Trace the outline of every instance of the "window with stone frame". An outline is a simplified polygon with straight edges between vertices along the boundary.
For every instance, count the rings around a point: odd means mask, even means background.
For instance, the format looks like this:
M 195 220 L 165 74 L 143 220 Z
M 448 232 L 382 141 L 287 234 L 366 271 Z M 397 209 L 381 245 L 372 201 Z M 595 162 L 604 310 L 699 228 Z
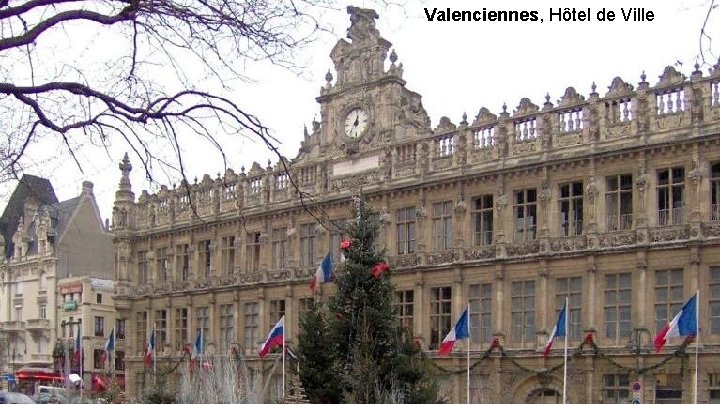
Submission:
M 512 342 L 522 344 L 535 343 L 535 281 L 531 280 L 525 281 L 515 281 L 511 283 L 511 335 Z
M 142 311 L 140 312 L 136 312 L 136 329 L 135 327 L 136 335 L 136 346 L 135 344 L 136 351 L 135 355 L 142 355 L 144 350 L 147 338 L 148 331 L 147 326 L 147 311 Z
M 163 247 L 156 250 L 156 267 L 157 277 L 158 281 L 163 282 L 171 281 L 170 280 L 168 260 L 168 255 L 167 248 Z
M 568 326 L 568 338 L 577 340 L 581 338 L 582 330 L 582 314 L 581 310 L 582 304 L 582 277 L 570 277 L 568 278 L 557 278 L 556 283 L 556 308 L 555 319 L 557 319 L 557 315 L 564 305 L 566 296 L 568 299 L 568 316 L 567 320 Z
M 619 174 L 606 177 L 605 208 L 606 206 L 606 231 L 613 231 L 628 230 L 632 228 L 633 214 L 633 178 L 632 174 Z
M 139 251 L 137 255 L 138 259 L 137 266 L 138 264 L 137 283 L 140 285 L 144 285 L 148 283 L 148 268 L 147 255 L 147 251 Z
M 478 404 L 487 403 L 493 403 L 491 395 L 492 390 L 490 377 L 487 370 L 480 370 L 479 366 L 476 370 L 471 370 L 470 377 L 470 390 L 469 388 L 470 400 L 468 403 Z
M 125 371 L 125 352 L 120 350 L 116 350 L 114 354 L 114 366 L 116 371 Z
M 233 234 L 228 236 L 222 237 L 221 242 L 222 256 L 221 254 L 222 264 L 222 269 L 224 274 L 235 274 L 236 238 Z
M 97 337 L 104 337 L 105 335 L 104 323 L 105 317 L 95 316 L 94 319 L 94 336 Z
M 210 323 L 209 308 L 205 306 L 203 307 L 199 307 L 195 309 L 196 325 L 196 336 L 202 334 L 203 338 L 203 343 L 211 341 L 210 330 Z
M 434 203 L 432 206 L 433 220 L 434 250 L 439 251 L 451 249 L 453 246 L 453 228 L 452 224 L 453 202 L 451 201 L 444 201 L 446 202 Z
M 104 354 L 105 350 L 103 349 L 93 349 L 93 368 L 96 369 L 103 369 L 104 367 Z
M 177 270 L 176 280 L 181 281 L 188 281 L 190 274 L 190 246 L 187 244 L 180 244 L 176 246 L 176 272 Z
M 452 287 L 437 287 L 430 290 L 430 350 L 437 350 L 440 344 L 451 328 L 452 316 Z
M 415 251 L 416 237 L 416 207 L 406 207 L 396 210 L 396 231 L 397 253 L 398 255 L 414 253 Z
M 522 242 L 536 239 L 537 215 L 537 192 L 535 188 L 515 191 L 514 196 L 514 217 L 515 241 Z
M 343 240 L 348 239 L 348 227 L 346 219 L 340 219 L 331 221 L 330 244 L 330 250 L 331 256 L 335 265 L 339 264 L 341 262 L 343 253 L 340 246 Z
M 125 339 L 126 333 L 126 320 L 124 319 L 116 319 L 116 324 L 115 328 L 116 334 L 116 339 L 121 340 Z
M 231 344 L 235 341 L 235 319 L 234 315 L 235 313 L 234 304 L 222 304 L 219 309 L 220 335 L 220 349 L 225 350 L 229 349 Z
M 468 294 L 470 313 L 470 319 L 469 330 L 471 342 L 475 344 L 482 343 L 484 344 L 492 342 L 492 283 L 483 283 L 479 284 L 470 284 Z
M 630 402 L 630 380 L 628 374 L 603 374 L 603 384 L 602 393 L 603 403 L 613 403 L 617 404 L 624 403 L 626 404 Z
M 605 337 L 611 340 L 617 344 L 624 343 L 630 337 L 632 325 L 632 273 L 628 273 L 609 274 L 605 274 L 604 307 Z
M 584 196 L 583 182 L 573 182 L 559 185 L 560 194 L 558 202 L 559 206 L 560 219 L 559 226 L 559 236 L 572 236 L 581 235 L 583 231 L 583 194 Z
M 473 242 L 475 246 L 485 246 L 493 244 L 493 194 L 488 194 L 479 196 L 473 199 L 472 213 L 473 229 Z
M 259 334 L 259 306 L 258 302 L 248 302 L 244 304 L 244 332 L 243 339 L 245 350 L 255 350 L 259 342 L 258 338 Z
M 168 323 L 167 314 L 167 310 L 156 310 L 155 313 L 155 317 L 154 321 L 156 333 L 156 339 L 157 351 L 158 353 L 163 351 L 167 342 Z
M 287 233 L 287 227 L 280 227 L 272 230 L 271 234 L 272 256 L 272 269 L 284 269 L 288 267 L 289 251 L 289 243 Z
M 661 331 L 672 319 L 677 312 L 681 309 L 684 302 L 683 291 L 683 269 L 669 269 L 667 270 L 657 270 L 655 273 L 655 303 L 654 307 L 655 311 L 656 333 Z
M 708 403 L 715 404 L 720 404 L 720 372 L 714 372 L 708 374 Z
M 198 254 L 200 266 L 200 274 L 205 278 L 209 278 L 211 275 L 211 240 L 203 240 L 198 243 Z
M 180 350 L 189 342 L 188 329 L 189 331 L 188 314 L 188 308 L 176 308 L 175 311 L 174 327 L 175 327 L 174 335 L 175 343 L 175 350 Z
M 270 308 L 268 322 L 268 331 L 272 329 L 280 318 L 285 315 L 286 307 L 286 302 L 283 298 L 279 300 L 270 300 Z M 285 330 L 287 333 L 287 326 Z
M 252 232 L 247 234 L 246 245 L 246 272 L 253 273 L 259 271 L 260 256 L 261 240 L 261 232 Z
M 412 333 L 413 329 L 414 303 L 414 292 L 411 288 L 407 290 L 396 290 L 394 293 L 394 307 L 398 317 L 399 322 L 403 330 L 403 333 Z
M 710 317 L 710 333 L 713 335 L 720 335 L 720 266 L 713 266 L 709 268 L 709 301 Z
M 682 403 L 682 395 L 683 391 L 682 386 L 682 374 L 658 374 L 654 376 L 656 380 L 655 391 L 655 404 L 677 404 Z
M 710 177 L 711 201 L 711 220 L 716 221 L 720 220 L 720 162 L 712 163 Z
M 657 170 L 657 183 L 656 188 L 658 209 L 657 214 L 657 222 L 658 226 L 678 225 L 684 223 L 684 190 L 685 170 L 682 166 Z
M 312 223 L 310 224 L 306 224 L 300 225 L 300 232 L 299 236 L 300 246 L 300 266 L 312 266 L 316 264 L 317 257 L 316 236 L 315 231 L 316 225 Z
M 309 312 L 313 303 L 314 298 L 299 298 L 298 303 L 298 324 L 301 328 L 304 316 Z

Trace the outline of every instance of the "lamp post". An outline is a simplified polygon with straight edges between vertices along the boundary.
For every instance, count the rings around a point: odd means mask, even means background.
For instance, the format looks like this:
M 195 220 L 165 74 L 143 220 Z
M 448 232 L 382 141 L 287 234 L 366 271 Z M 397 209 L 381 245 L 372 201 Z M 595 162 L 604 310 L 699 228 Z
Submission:
M 66 342 L 64 346 L 65 364 L 65 373 L 64 371 L 66 391 L 70 392 L 70 370 L 71 372 L 69 353 L 69 348 L 73 343 L 73 338 L 69 337 Z M 63 320 L 60 324 L 64 331 L 67 326 L 68 328 L 68 335 L 70 335 L 69 331 L 72 330 L 73 326 L 82 324 L 82 320 L 72 321 L 67 321 Z M 82 354 L 80 352 L 80 362 L 84 361 Z M 80 366 L 80 372 L 82 375 L 82 363 Z M 81 380 L 81 387 L 82 385 L 82 380 L 83 376 L 80 374 Z M 79 349 L 82 350 L 82 345 Z
M 652 335 L 649 329 L 644 327 L 637 327 L 633 329 L 630 339 L 628 343 L 628 347 L 634 349 L 635 353 L 636 360 L 636 364 L 635 371 L 637 376 L 639 371 L 640 356 L 643 350 L 649 351 L 649 349 L 643 347 L 643 336 L 647 336 L 647 340 L 648 344 L 652 342 Z

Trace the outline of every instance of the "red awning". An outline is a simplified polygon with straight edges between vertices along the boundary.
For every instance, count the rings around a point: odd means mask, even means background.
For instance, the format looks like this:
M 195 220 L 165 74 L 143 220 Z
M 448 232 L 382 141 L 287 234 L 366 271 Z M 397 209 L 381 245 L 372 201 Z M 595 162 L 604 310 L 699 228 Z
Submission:
M 61 382 L 64 381 L 64 377 L 50 369 L 38 368 L 31 368 L 23 368 L 16 372 L 15 375 L 17 379 L 21 380 L 25 379 L 26 380 L 51 381 Z

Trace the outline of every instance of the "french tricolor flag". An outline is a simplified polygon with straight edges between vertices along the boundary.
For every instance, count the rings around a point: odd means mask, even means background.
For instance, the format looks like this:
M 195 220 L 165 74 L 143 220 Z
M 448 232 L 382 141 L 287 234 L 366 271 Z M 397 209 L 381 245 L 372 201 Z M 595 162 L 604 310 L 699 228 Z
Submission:
M 318 285 L 321 283 L 330 281 L 332 279 L 333 271 L 333 264 L 330 252 L 325 257 L 320 265 L 317 269 L 312 278 L 310 286 L 311 291 L 314 293 Z
M 452 352 L 455 342 L 458 340 L 469 338 L 468 308 L 461 315 L 458 321 L 441 343 L 438 351 L 438 355 L 448 355 Z
M 561 311 L 559 312 L 557 322 L 555 326 L 551 332 L 547 342 L 545 346 L 543 356 L 547 357 L 551 351 L 555 336 L 556 337 L 565 337 L 567 332 L 567 298 L 563 307 Z
M 261 357 L 265 357 L 274 347 L 279 346 L 284 346 L 284 314 L 270 332 L 265 342 L 260 346 L 259 355 Z
M 149 335 L 146 343 L 145 350 L 144 360 L 146 365 L 149 366 L 153 364 L 154 360 L 156 345 L 156 337 L 155 328 L 154 326 L 150 335 Z
M 693 336 L 697 336 L 698 328 L 697 305 L 697 292 L 687 302 L 678 313 L 663 330 L 658 333 L 654 340 L 654 346 L 659 353 L 670 337 Z

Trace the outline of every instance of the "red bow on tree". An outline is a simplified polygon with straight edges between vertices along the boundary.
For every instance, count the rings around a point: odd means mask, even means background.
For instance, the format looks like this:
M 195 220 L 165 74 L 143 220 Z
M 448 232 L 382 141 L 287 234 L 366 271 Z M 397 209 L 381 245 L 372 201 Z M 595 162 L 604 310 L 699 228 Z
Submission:
M 346 250 L 350 249 L 351 245 L 351 241 L 348 239 L 341 241 L 340 247 L 342 250 Z
M 372 276 L 377 279 L 385 272 L 389 270 L 389 265 L 385 262 L 380 262 L 373 267 L 372 272 Z

